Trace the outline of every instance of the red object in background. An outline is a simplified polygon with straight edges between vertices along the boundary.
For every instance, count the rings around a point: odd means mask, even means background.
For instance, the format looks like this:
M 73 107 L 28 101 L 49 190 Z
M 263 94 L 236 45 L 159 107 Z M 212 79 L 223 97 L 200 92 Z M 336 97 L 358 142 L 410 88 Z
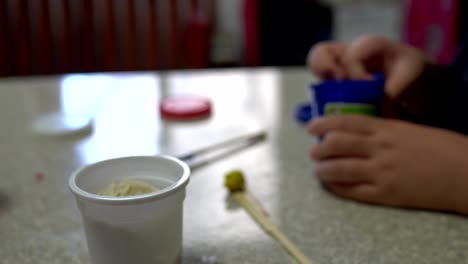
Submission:
M 167 61 L 165 64 L 166 68 L 174 69 L 175 68 L 179 68 L 180 61 L 179 53 L 181 49 L 180 37 L 181 38 L 179 30 L 180 26 L 179 22 L 178 5 L 178 0 L 169 0 L 169 9 L 168 16 L 169 14 L 168 27 L 168 40 L 167 45 L 163 48 L 167 48 Z
M 80 2 L 82 6 L 81 20 L 80 27 L 81 53 L 80 57 L 81 61 L 81 69 L 87 72 L 91 72 L 95 70 L 95 66 L 94 59 L 95 58 L 94 51 L 94 33 L 95 29 L 94 24 L 94 16 L 93 18 L 94 7 L 93 0 L 82 0 L 78 2 Z
M 189 17 L 188 22 L 184 30 L 184 48 L 186 60 L 186 65 L 190 68 L 203 68 L 207 67 L 209 63 L 210 31 L 210 26 L 208 20 L 200 11 L 197 0 L 191 0 L 191 9 Z
M 247 66 L 257 66 L 259 63 L 259 51 L 258 28 L 258 0 L 245 0 L 243 14 L 244 12 L 244 21 L 245 43 L 245 56 L 246 62 L 245 62 Z
M 49 6 L 49 1 L 45 0 L 40 0 L 40 27 L 38 36 L 39 40 L 38 46 L 40 51 L 37 55 L 39 56 L 38 62 L 39 64 L 39 68 L 37 72 L 40 74 L 48 74 L 52 72 L 52 51 L 51 53 L 52 45 L 52 41 L 51 24 Z
M 103 19 L 104 23 L 104 29 L 102 33 L 103 40 L 102 45 L 102 49 L 104 64 L 104 69 L 108 71 L 113 71 L 117 69 L 116 64 L 116 56 L 117 52 L 114 44 L 116 41 L 115 31 L 116 32 L 114 23 L 115 19 L 114 12 L 114 0 L 105 0 L 104 3 Z
M 16 27 L 14 31 L 15 37 L 16 37 L 12 43 L 16 44 L 9 48 L 13 49 L 12 53 L 16 55 L 15 61 L 16 65 L 16 73 L 22 75 L 27 74 L 31 72 L 32 67 L 30 63 L 31 59 L 31 52 L 30 48 L 31 38 L 30 33 L 29 4 L 27 0 L 17 0 L 17 13 L 15 14 L 16 22 Z
M 126 62 L 126 70 L 132 71 L 137 69 L 137 63 L 136 58 L 137 48 L 136 40 L 137 42 L 136 21 L 136 13 L 134 0 L 127 0 L 127 14 L 126 21 L 127 21 L 125 30 L 126 48 L 125 60 Z
M 36 0 L 16 0 L 0 1 L 0 39 L 6 40 L 0 43 L 0 76 L 11 76 L 41 74 L 60 74 L 64 73 L 105 71 L 171 69 L 190 67 L 197 68 L 209 66 L 209 46 L 215 0 L 203 0 L 201 7 L 194 1 L 189 24 L 182 25 L 184 1 L 176 0 L 161 1 L 157 0 L 134 1 L 130 0 L 121 1 L 129 7 L 122 10 L 115 10 L 116 5 L 114 0 L 81 0 L 77 1 L 67 0 L 58 1 Z M 147 14 L 136 14 L 133 5 L 142 9 Z M 48 3 L 57 2 L 53 11 Z M 183 42 L 184 30 L 189 41 Z M 161 10 L 170 9 L 160 17 Z M 124 25 L 122 30 L 116 30 L 120 24 Z M 184 57 L 186 51 L 189 58 Z
M 5 41 L 0 41 L 0 76 L 7 76 L 10 72 L 8 63 L 9 61 L 9 47 L 8 43 L 11 41 L 7 38 L 7 40 Z M 0 36 L 10 36 L 9 32 L 10 30 L 8 26 L 9 23 L 8 20 L 7 4 L 6 1 L 0 1 Z
M 70 13 L 70 0 L 63 0 L 62 3 L 61 11 L 62 27 L 59 34 L 60 47 L 60 51 L 57 57 L 59 58 L 58 61 L 59 72 L 69 72 L 73 69 L 77 69 L 80 67 L 72 66 L 72 52 L 76 46 L 72 38 L 72 33 Z
M 158 50 L 159 48 L 157 35 L 158 33 L 158 18 L 155 11 L 156 9 L 156 4 L 155 0 L 147 0 L 148 9 L 147 7 L 148 16 L 146 24 L 147 24 L 147 30 L 146 34 L 148 38 L 146 42 L 147 58 L 146 62 L 145 69 L 149 70 L 153 70 L 159 68 L 157 57 L 159 56 Z
M 404 40 L 409 44 L 423 50 L 427 54 L 439 63 L 446 64 L 452 60 L 457 47 L 458 37 L 458 16 L 457 8 L 459 3 L 455 0 L 407 0 L 405 8 Z

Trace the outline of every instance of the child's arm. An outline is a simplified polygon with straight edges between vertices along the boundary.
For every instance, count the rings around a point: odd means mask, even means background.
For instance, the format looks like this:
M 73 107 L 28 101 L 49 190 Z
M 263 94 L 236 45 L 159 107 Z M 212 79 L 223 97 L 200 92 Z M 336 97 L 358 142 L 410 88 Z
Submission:
M 417 113 L 414 116 L 405 118 L 409 120 L 424 124 L 452 130 L 468 135 L 468 122 L 466 122 L 468 115 L 468 46 L 464 45 L 451 65 L 444 67 L 439 67 L 433 66 L 428 68 L 419 82 L 405 90 L 401 95 L 399 99 L 399 106 L 409 108 L 418 109 L 420 111 L 408 111 L 408 109 L 403 110 L 407 113 Z

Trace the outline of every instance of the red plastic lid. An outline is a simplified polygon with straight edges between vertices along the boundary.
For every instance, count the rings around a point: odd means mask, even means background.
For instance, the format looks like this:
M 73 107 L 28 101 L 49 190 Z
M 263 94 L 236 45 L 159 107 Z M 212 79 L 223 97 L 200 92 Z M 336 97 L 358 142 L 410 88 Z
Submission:
M 167 98 L 161 101 L 160 106 L 160 112 L 163 118 L 170 119 L 188 119 L 201 118 L 210 115 L 211 111 L 211 103 L 209 99 L 204 97 L 194 96 L 179 96 Z

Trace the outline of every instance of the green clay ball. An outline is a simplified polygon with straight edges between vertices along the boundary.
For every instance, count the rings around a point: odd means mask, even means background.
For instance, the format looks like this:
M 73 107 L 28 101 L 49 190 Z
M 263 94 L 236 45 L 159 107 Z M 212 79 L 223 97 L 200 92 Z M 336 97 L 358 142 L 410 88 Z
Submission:
M 240 170 L 234 170 L 225 174 L 225 180 L 224 184 L 230 191 L 231 192 L 237 192 L 244 191 L 245 189 L 245 182 L 243 174 Z

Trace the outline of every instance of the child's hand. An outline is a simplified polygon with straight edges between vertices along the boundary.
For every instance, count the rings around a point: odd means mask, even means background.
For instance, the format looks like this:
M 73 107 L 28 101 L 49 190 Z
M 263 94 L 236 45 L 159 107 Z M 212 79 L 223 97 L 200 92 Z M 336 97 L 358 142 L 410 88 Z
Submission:
M 335 42 L 323 42 L 313 46 L 309 53 L 307 60 L 308 65 L 312 72 L 316 74 L 321 78 L 327 80 L 334 79 L 341 80 L 347 77 L 346 71 L 342 63 L 342 59 L 344 58 L 346 50 L 349 45 L 347 44 Z
M 396 98 L 405 89 L 421 77 L 428 63 L 423 53 L 409 46 L 397 43 L 382 37 L 372 36 L 364 36 L 349 44 L 338 43 L 334 42 L 325 42 L 315 45 L 311 50 L 308 57 L 308 64 L 310 69 L 321 78 L 326 79 L 332 78 L 337 79 L 349 78 L 351 79 L 364 80 L 372 78 L 372 73 L 379 72 L 383 72 L 386 77 L 385 92 L 392 98 Z
M 333 192 L 340 196 L 364 202 L 383 205 L 442 210 L 456 211 L 468 215 L 468 138 L 449 131 L 417 125 L 401 121 L 381 119 L 364 116 L 344 115 L 317 119 L 310 124 L 309 129 L 311 134 L 324 137 L 322 141 L 311 149 L 311 156 L 316 162 L 316 174 Z

